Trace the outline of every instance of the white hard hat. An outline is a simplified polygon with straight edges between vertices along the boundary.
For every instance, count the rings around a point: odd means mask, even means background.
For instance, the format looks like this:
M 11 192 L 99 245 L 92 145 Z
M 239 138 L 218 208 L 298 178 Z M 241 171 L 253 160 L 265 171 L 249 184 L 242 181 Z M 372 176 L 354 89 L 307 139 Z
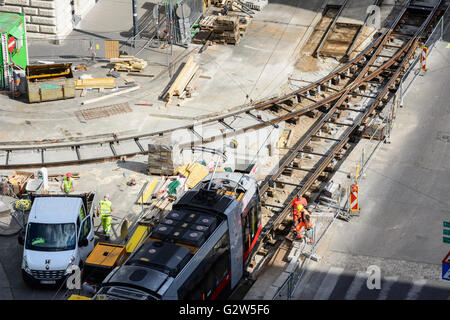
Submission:
M 105 194 L 104 197 L 104 198 L 108 198 L 109 200 L 109 197 L 110 199 L 109 194 Z

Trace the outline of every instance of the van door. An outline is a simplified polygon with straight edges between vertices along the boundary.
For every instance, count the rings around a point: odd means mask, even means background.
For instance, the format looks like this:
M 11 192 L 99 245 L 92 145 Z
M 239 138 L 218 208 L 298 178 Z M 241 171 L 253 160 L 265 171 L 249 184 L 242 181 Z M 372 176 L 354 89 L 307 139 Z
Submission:
M 78 244 L 80 255 L 81 260 L 85 261 L 90 253 L 94 248 L 94 231 L 92 219 L 92 215 L 88 215 L 82 222 L 80 227 L 78 240 Z

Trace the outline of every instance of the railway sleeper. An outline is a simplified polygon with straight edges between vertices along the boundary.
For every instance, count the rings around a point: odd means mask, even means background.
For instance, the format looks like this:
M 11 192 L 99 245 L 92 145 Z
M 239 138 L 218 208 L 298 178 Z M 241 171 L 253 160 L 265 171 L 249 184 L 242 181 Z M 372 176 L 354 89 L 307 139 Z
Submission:
M 310 186 L 309 190 L 311 193 L 318 192 L 320 190 L 321 182 L 317 180 Z
M 292 167 L 295 168 L 301 168 L 301 160 L 297 158 L 295 158 L 292 162 Z
M 338 75 L 334 77 L 331 80 L 331 84 L 336 86 L 339 85 L 340 81 L 341 80 L 340 75 Z
M 331 132 L 331 128 L 329 124 L 325 123 L 327 124 L 324 124 L 321 128 L 321 130 L 325 133 L 329 134 Z
M 284 100 L 284 101 L 280 103 L 286 105 L 288 105 L 286 106 L 292 107 L 297 104 L 298 104 L 297 97 L 298 96 L 293 96 L 292 98 Z
M 318 115 L 319 111 L 315 110 L 313 110 L 306 112 L 305 115 L 310 118 L 316 118 Z
M 323 182 L 327 180 L 328 180 L 329 176 L 329 173 L 327 172 L 323 172 L 319 175 L 318 180 L 322 182 Z
M 323 170 L 326 172 L 330 173 L 334 172 L 336 167 L 337 161 L 336 159 L 333 159 L 331 163 L 327 165 L 325 169 Z
M 325 104 L 319 107 L 318 109 L 319 111 L 324 113 L 328 112 L 328 111 L 330 108 L 331 107 L 330 104 L 326 103 L 328 104 Z
M 286 120 L 286 123 L 294 125 L 297 125 L 299 118 L 297 117 L 292 117 L 294 118 L 290 118 Z
M 282 173 L 282 175 L 288 176 L 291 177 L 293 172 L 293 170 L 288 168 L 285 168 Z

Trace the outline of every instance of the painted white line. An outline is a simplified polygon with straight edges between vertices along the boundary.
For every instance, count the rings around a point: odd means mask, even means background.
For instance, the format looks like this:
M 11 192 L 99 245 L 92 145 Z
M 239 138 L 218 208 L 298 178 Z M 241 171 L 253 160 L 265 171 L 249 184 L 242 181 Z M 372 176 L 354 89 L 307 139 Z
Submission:
M 328 272 L 321 285 L 315 295 L 313 299 L 314 300 L 327 300 L 331 294 L 340 276 L 344 269 L 343 268 L 331 267 Z
M 421 279 L 413 281 L 413 284 L 407 295 L 405 299 L 408 300 L 413 300 L 417 299 L 418 295 L 427 281 L 426 279 Z
M 349 288 L 348 289 L 346 294 L 344 298 L 346 300 L 354 300 L 364 284 L 367 282 L 368 274 L 366 271 L 358 271 L 355 276 Z
M 383 284 L 382 283 L 382 287 L 378 297 L 377 296 L 377 300 L 386 300 L 391 287 L 399 278 L 399 276 L 392 276 L 388 277 L 385 277 L 384 280 L 385 280 Z

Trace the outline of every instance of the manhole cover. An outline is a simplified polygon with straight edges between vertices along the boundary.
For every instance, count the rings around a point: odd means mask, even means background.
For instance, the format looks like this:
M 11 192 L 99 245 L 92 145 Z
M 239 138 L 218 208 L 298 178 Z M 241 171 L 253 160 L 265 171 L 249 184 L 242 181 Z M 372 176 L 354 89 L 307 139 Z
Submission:
M 85 120 L 89 120 L 107 117 L 119 114 L 124 113 L 132 112 L 132 110 L 126 102 L 121 104 L 117 104 L 113 105 L 94 108 L 77 111 L 75 113 L 78 119 L 81 120 L 82 117 Z

